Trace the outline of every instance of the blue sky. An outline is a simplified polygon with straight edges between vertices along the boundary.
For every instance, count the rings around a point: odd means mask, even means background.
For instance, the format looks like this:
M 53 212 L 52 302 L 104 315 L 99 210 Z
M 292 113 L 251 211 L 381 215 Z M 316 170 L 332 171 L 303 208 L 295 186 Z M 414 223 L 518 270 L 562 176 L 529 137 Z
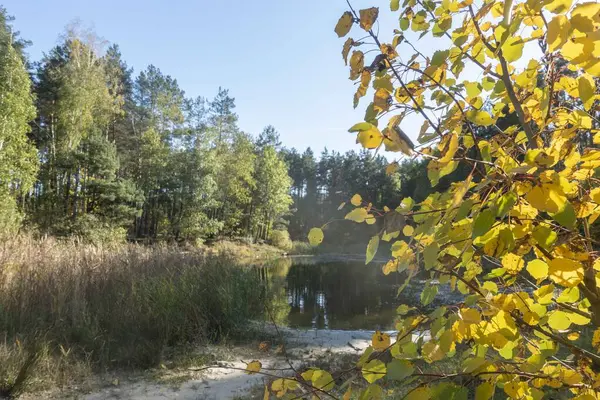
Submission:
M 341 57 L 341 49 L 344 39 L 338 39 L 333 30 L 338 18 L 347 8 L 345 0 L 229 0 L 143 0 L 0 0 L 10 14 L 16 17 L 15 25 L 23 37 L 34 43 L 27 51 L 33 60 L 38 60 L 42 54 L 56 44 L 66 25 L 78 18 L 86 25 L 92 25 L 99 36 L 119 45 L 126 61 L 138 72 L 152 63 L 177 80 L 188 96 L 214 97 L 219 86 L 227 87 L 236 99 L 240 128 L 256 135 L 268 124 L 273 124 L 280 133 L 284 145 L 301 149 L 310 146 L 318 152 L 324 147 L 340 151 L 359 148 L 347 129 L 353 124 L 362 120 L 367 102 L 365 97 L 356 111 L 352 107 L 352 98 L 355 88 L 348 78 L 348 70 Z M 384 41 L 391 41 L 392 30 L 397 27 L 397 16 L 389 13 L 389 0 L 354 0 L 355 9 L 377 6 L 381 9 L 380 26 Z M 412 138 L 416 138 L 420 125 L 409 121 L 402 126 Z M 420 48 L 431 54 L 431 44 L 423 38 Z M 350 34 L 356 39 L 363 34 L 356 26 Z

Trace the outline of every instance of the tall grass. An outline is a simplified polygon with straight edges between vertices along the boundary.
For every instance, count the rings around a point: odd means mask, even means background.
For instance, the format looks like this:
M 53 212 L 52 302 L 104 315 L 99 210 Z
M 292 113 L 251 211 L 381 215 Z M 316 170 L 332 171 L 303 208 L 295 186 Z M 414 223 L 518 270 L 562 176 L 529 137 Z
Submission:
M 258 317 L 264 310 L 260 278 L 254 271 L 237 266 L 231 258 L 206 256 L 196 251 L 183 251 L 172 247 L 127 245 L 111 248 L 105 248 L 49 239 L 35 240 L 28 236 L 0 243 L 0 363 L 0 388 L 6 386 L 32 352 L 44 356 L 40 365 L 45 365 L 48 371 L 57 369 L 57 365 L 82 363 L 92 368 L 123 366 L 147 367 L 158 364 L 167 347 L 182 343 L 210 341 L 240 333 L 248 319 Z

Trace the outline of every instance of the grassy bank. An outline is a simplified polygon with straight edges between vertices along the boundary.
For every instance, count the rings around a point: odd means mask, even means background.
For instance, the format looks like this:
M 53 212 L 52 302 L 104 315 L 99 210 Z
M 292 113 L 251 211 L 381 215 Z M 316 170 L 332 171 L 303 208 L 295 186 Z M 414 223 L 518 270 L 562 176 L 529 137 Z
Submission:
M 122 367 L 147 367 L 159 364 L 167 348 L 177 345 L 220 340 L 225 337 L 240 335 L 248 319 L 261 317 L 264 301 L 258 289 L 261 284 L 258 274 L 237 265 L 235 260 L 224 255 L 224 249 L 209 255 L 204 249 L 183 251 L 172 247 L 127 245 L 105 248 L 52 240 L 35 240 L 25 237 L 0 244 L 0 333 L 0 393 L 15 384 L 20 371 L 34 378 L 27 381 L 30 387 L 64 383 L 93 371 Z

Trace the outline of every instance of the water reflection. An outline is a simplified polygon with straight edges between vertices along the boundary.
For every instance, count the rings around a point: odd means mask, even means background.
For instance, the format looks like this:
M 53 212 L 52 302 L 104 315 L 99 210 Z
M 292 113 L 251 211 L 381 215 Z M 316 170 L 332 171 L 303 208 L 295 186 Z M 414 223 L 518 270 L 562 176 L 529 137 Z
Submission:
M 334 261 L 314 259 L 294 259 L 287 258 L 278 261 L 269 267 L 261 269 L 269 283 L 272 308 L 278 323 L 299 328 L 334 329 L 387 329 L 393 326 L 396 307 L 402 303 L 418 301 L 418 294 L 403 291 L 402 299 L 397 297 L 397 290 L 402 282 L 397 281 L 399 275 L 384 276 L 381 271 L 381 266 L 376 264 L 365 266 L 363 261 Z

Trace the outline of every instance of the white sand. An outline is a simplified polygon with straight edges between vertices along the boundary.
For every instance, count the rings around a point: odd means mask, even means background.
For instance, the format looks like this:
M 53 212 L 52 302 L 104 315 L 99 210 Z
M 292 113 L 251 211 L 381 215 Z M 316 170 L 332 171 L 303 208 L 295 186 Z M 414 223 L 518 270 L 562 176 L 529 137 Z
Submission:
M 201 371 L 198 377 L 177 385 L 162 385 L 151 382 L 139 382 L 115 386 L 83 397 L 87 400 L 118 399 L 148 400 L 169 399 L 223 399 L 242 398 L 251 388 L 263 384 L 264 377 L 260 375 L 249 375 L 238 369 L 243 369 L 247 366 L 243 361 L 248 362 L 252 360 L 219 363 L 222 367 Z M 285 337 L 289 348 L 288 354 L 295 368 L 307 363 L 328 352 L 342 354 L 357 354 L 369 346 L 373 332 L 365 331 L 310 330 L 306 331 L 283 329 L 282 333 Z M 264 368 L 285 368 L 289 366 L 283 357 L 266 356 L 260 360 Z M 274 370 L 273 374 L 280 374 Z

